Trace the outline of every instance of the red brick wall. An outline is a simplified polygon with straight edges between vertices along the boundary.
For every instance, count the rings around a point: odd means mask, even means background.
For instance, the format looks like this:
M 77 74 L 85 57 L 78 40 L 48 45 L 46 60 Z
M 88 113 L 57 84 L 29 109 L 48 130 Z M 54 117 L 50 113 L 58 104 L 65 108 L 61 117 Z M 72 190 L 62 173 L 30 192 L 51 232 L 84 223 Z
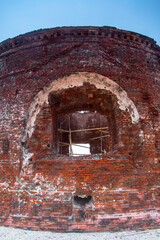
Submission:
M 1 105 L 0 114 L 0 225 L 31 229 L 61 231 L 100 231 L 128 229 L 134 229 L 157 228 L 160 223 L 159 217 L 160 193 L 159 180 L 160 161 L 159 100 L 160 61 L 160 49 L 152 39 L 138 34 L 108 27 L 68 27 L 34 31 L 0 43 L 0 101 Z M 56 109 L 62 113 L 73 112 L 74 107 L 78 110 L 95 110 L 107 117 L 111 135 L 111 140 L 109 151 L 105 154 L 96 154 L 79 157 L 70 157 L 56 153 L 53 149 L 54 138 L 53 131 L 55 115 L 53 103 L 47 95 L 48 101 L 43 102 L 39 97 L 41 92 L 45 97 L 46 89 L 53 85 L 54 91 L 49 94 L 60 97 L 60 107 Z M 126 100 L 134 103 L 126 109 L 122 109 L 115 92 L 127 94 Z M 91 196 L 90 202 L 84 205 L 77 204 L 73 198 L 78 195 Z M 116 84 L 112 92 L 101 88 L 100 82 L 108 87 L 108 78 Z M 139 115 L 138 120 L 134 123 L 131 114 L 131 106 L 134 106 Z M 34 129 L 27 132 L 28 125 L 33 119 L 30 114 L 35 118 L 34 124 L 29 125 Z M 79 87 L 75 80 L 78 76 L 83 86 Z M 65 89 L 66 81 L 70 81 L 71 86 Z M 95 78 L 90 85 L 85 82 L 94 77 Z M 59 89 L 55 91 L 57 82 L 59 80 Z M 85 98 L 90 105 L 84 105 Z

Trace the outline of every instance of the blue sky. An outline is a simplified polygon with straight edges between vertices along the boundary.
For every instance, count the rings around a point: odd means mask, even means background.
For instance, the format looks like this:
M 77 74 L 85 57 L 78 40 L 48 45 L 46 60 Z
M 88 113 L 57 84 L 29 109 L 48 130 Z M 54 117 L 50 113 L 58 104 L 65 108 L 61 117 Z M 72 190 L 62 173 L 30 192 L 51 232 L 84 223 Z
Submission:
M 160 45 L 160 0 L 0 0 L 0 42 L 8 38 L 11 38 L 24 33 L 43 28 L 49 28 L 61 26 L 111 26 L 126 30 L 132 31 L 151 37 Z

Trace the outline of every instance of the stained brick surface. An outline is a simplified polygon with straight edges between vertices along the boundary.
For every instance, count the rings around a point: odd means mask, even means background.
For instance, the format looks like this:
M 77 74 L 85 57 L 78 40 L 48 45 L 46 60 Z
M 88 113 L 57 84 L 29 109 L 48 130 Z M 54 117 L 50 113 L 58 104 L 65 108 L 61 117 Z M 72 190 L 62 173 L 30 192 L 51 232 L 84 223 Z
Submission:
M 5 41 L 0 44 L 0 182 L 0 225 L 29 229 L 61 231 L 105 231 L 109 230 L 157 228 L 160 223 L 160 189 L 159 185 L 160 157 L 159 99 L 160 63 L 160 49 L 152 39 L 138 34 L 108 27 L 70 27 L 41 30 L 29 33 Z M 56 139 L 54 130 L 56 114 L 72 113 L 76 110 L 86 110 L 95 111 L 107 116 L 110 134 L 108 151 L 103 154 L 93 154 L 88 156 L 70 157 L 66 155 L 61 155 L 54 151 L 54 143 Z M 92 197 L 88 204 L 82 205 L 75 202 L 73 197 L 82 195 Z M 52 91 L 44 102 L 40 95 L 44 97 L 50 87 L 56 85 L 59 80 L 59 89 Z M 120 100 L 125 98 L 133 104 L 123 103 L 129 106 L 126 110 Z M 138 113 L 137 122 L 133 121 L 132 110 Z M 81 86 L 72 81 L 73 76 L 82 82 Z M 106 85 L 106 90 L 96 83 L 97 79 Z M 90 76 L 95 76 L 95 82 L 89 83 Z M 70 87 L 65 88 L 67 80 L 70 79 Z M 27 130 L 30 125 L 32 130 Z M 112 87 L 113 91 L 107 90 Z M 54 103 L 55 97 L 58 102 Z

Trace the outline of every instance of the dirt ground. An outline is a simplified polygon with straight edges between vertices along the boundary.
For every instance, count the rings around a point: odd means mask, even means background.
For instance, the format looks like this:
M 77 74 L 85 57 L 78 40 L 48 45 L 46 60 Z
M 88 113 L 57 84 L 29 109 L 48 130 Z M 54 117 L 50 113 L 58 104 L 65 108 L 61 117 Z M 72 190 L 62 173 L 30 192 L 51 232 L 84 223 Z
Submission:
M 160 229 L 152 230 L 141 231 L 139 232 L 134 231 L 114 232 L 116 233 L 104 232 L 84 233 L 56 233 L 44 231 L 34 231 L 26 230 L 11 228 L 4 227 L 0 227 L 0 240 L 51 240 L 49 239 L 58 240 L 113 240 L 140 240 L 138 239 L 145 240 L 160 240 Z

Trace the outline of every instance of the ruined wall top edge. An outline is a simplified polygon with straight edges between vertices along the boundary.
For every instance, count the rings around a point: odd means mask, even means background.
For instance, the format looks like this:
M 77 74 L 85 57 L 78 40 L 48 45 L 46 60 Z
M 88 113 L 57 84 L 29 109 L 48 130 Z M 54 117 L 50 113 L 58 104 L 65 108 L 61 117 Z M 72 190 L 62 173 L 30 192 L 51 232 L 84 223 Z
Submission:
M 57 42 L 66 41 L 75 41 L 75 38 L 83 41 L 101 41 L 117 43 L 129 44 L 130 45 L 137 48 L 144 48 L 147 50 L 151 50 L 160 54 L 160 48 L 153 39 L 143 35 L 137 33 L 119 29 L 112 27 L 105 26 L 103 27 L 61 27 L 46 29 L 42 29 L 24 34 L 11 39 L 8 39 L 0 43 L 0 55 L 7 54 L 14 50 L 14 51 L 20 47 L 24 47 L 29 45 L 38 44 L 45 42 L 45 44 L 52 42 Z

